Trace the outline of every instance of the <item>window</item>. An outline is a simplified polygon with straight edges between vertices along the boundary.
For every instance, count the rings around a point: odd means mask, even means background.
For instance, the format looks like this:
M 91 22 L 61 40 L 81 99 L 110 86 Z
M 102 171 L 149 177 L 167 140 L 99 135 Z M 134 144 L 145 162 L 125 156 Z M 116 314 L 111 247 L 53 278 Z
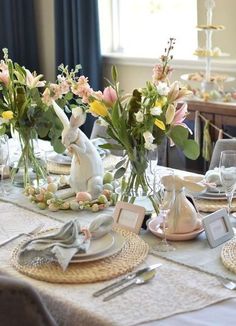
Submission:
M 176 44 L 174 53 L 175 59 L 192 59 L 194 50 L 197 48 L 197 32 L 196 28 L 197 22 L 197 0 L 103 0 L 99 0 L 101 41 L 102 51 L 103 54 L 109 53 L 119 53 L 125 56 L 153 58 L 159 57 L 166 45 L 169 38 L 172 37 L 176 38 Z

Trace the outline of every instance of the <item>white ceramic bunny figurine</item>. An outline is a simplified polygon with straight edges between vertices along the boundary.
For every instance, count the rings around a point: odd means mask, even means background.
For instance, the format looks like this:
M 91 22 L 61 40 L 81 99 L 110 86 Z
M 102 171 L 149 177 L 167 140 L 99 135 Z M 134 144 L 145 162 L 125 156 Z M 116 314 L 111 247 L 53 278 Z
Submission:
M 173 206 L 168 216 L 168 233 L 188 233 L 200 228 L 201 226 L 201 220 L 199 217 L 198 213 L 194 207 L 189 200 L 185 197 L 184 187 L 191 191 L 198 192 L 202 191 L 206 189 L 206 184 L 202 183 L 203 177 L 188 177 L 184 178 L 174 175 L 175 189 L 175 201 Z M 168 191 L 168 185 L 169 184 L 165 185 Z
M 89 192 L 93 199 L 98 197 L 103 189 L 103 175 L 104 173 L 102 160 L 98 152 L 92 143 L 84 133 L 79 128 L 85 121 L 85 115 L 82 111 L 82 109 L 76 110 L 76 114 L 72 114 L 70 120 L 68 118 L 62 109 L 58 106 L 56 102 L 53 102 L 53 107 L 57 115 L 61 121 L 64 128 L 62 134 L 62 143 L 72 155 L 72 160 L 69 181 L 70 186 L 75 193 L 83 191 Z

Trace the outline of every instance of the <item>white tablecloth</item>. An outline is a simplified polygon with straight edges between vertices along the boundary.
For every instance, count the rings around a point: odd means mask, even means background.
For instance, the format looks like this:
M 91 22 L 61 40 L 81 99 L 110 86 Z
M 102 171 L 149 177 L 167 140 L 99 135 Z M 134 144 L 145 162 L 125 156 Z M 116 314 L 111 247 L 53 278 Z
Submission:
M 0 272 L 9 274 L 28 281 L 38 289 L 46 303 L 60 325 L 123 325 L 149 324 L 154 325 L 178 325 L 178 323 L 189 325 L 224 325 L 233 323 L 235 311 L 233 307 L 235 300 L 227 301 L 199 310 L 211 303 L 224 300 L 231 297 L 236 297 L 236 293 L 225 289 L 219 284 L 215 277 L 175 263 L 162 258 L 148 256 L 144 264 L 150 264 L 161 261 L 163 265 L 159 270 L 155 279 L 150 284 L 131 290 L 125 294 L 107 303 L 103 303 L 101 298 L 93 298 L 92 293 L 112 281 L 101 283 L 77 285 L 59 285 L 42 282 L 27 277 L 17 272 L 10 264 L 9 257 L 12 250 L 20 240 L 17 240 L 1 248 L 0 253 Z M 0 202 L 1 207 L 0 214 L 0 241 L 9 235 L 24 230 L 30 230 L 41 221 L 45 222 L 45 227 L 61 225 L 57 220 L 24 209 L 12 204 Z M 80 212 L 84 219 L 92 218 L 87 215 Z M 175 316 L 159 320 L 166 316 L 171 316 L 175 312 Z M 149 235 L 152 241 L 157 239 Z M 193 309 L 198 309 L 197 311 L 189 312 Z M 210 317 L 211 311 L 215 313 Z

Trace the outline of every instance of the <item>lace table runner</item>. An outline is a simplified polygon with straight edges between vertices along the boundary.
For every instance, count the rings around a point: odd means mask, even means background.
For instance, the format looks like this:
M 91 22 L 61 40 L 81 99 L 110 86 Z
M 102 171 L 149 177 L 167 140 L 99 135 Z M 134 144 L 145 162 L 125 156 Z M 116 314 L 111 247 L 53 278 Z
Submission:
M 9 258 L 12 251 L 17 244 L 17 240 L 2 247 L 0 251 L 0 272 L 9 274 L 28 281 L 38 289 L 50 310 L 60 325 L 88 325 L 92 326 L 117 325 L 122 325 L 129 326 L 160 319 L 176 314 L 196 310 L 226 299 L 236 297 L 236 292 L 227 290 L 220 285 L 216 278 L 208 274 L 159 258 L 148 256 L 145 264 L 151 264 L 157 262 L 162 262 L 163 266 L 158 269 L 156 277 L 148 284 L 139 286 L 116 298 L 108 302 L 103 302 L 102 297 L 96 298 L 92 297 L 91 293 L 114 281 L 109 281 L 101 283 L 78 285 L 53 284 L 30 279 L 19 273 L 10 265 Z M 29 226 L 29 221 L 43 221 L 47 227 L 54 226 L 57 222 L 37 214 L 15 206 L 11 204 L 1 202 L 0 220 L 0 224 L 6 232 L 8 225 L 13 226 L 15 232 L 24 228 L 28 230 L 32 225 Z M 5 237 L 1 233 L 1 238 Z

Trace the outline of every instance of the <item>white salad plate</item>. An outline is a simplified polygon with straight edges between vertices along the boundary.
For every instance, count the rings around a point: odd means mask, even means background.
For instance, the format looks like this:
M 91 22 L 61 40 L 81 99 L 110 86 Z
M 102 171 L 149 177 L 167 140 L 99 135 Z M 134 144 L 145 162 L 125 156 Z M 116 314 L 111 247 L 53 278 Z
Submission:
M 121 250 L 125 243 L 125 239 L 121 234 L 114 232 L 116 233 L 113 233 L 114 238 L 114 242 L 112 246 L 106 250 L 100 253 L 94 254 L 86 257 L 82 256 L 74 256 L 70 262 L 71 263 L 78 263 L 94 261 L 101 259 L 103 259 L 113 255 L 117 253 Z

